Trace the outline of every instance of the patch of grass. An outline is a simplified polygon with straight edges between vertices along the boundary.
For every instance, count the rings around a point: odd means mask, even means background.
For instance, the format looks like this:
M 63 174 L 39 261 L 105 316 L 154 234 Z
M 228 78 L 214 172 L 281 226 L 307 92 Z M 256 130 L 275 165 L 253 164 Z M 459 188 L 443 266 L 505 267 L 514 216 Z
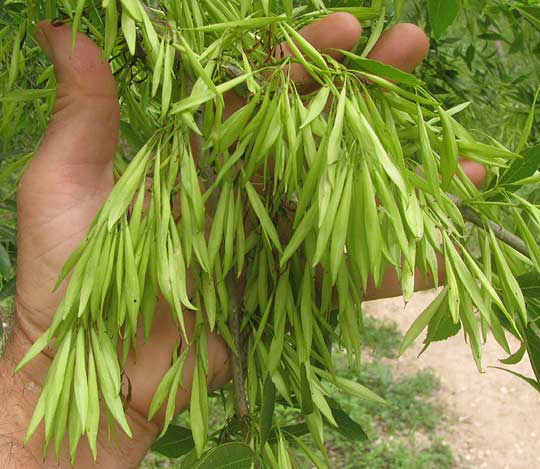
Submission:
M 396 323 L 390 320 L 380 320 L 369 316 L 364 319 L 365 332 L 363 337 L 365 346 L 370 349 L 373 355 L 378 358 L 397 358 L 401 342 L 403 337 Z
M 455 461 L 450 448 L 439 441 L 435 442 L 427 447 L 421 444 L 412 442 L 406 439 L 396 439 L 394 438 L 388 441 L 381 441 L 369 446 L 364 447 L 364 451 L 354 450 L 355 459 L 347 458 L 350 459 L 337 467 L 348 469 L 450 469 L 455 467 Z
M 440 386 L 439 380 L 432 370 L 421 371 L 411 376 L 406 376 L 400 379 L 396 379 L 392 365 L 376 363 L 367 363 L 355 380 L 364 384 L 382 397 L 388 402 L 388 406 L 376 406 L 369 404 L 360 407 L 353 399 L 340 397 L 340 401 L 346 410 L 350 410 L 351 414 L 357 413 L 360 419 L 374 421 L 378 431 L 390 434 L 419 431 L 434 431 L 443 421 L 443 416 L 436 400 L 436 394 Z M 349 372 L 349 379 L 355 379 L 354 375 Z

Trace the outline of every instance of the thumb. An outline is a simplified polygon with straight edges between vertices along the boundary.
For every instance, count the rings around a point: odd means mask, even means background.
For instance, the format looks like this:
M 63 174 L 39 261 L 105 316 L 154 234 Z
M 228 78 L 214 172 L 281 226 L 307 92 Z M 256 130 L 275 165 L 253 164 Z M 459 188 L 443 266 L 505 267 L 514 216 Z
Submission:
M 36 39 L 53 64 L 57 81 L 57 96 L 53 115 L 36 157 L 36 162 L 67 171 L 75 179 L 82 175 L 89 180 L 94 175 L 103 175 L 105 169 L 111 169 L 118 137 L 119 121 L 119 107 L 114 79 L 109 66 L 98 47 L 85 35 L 77 34 L 75 46 L 72 50 L 72 29 L 70 25 L 56 26 L 47 21 L 38 24 L 36 30 Z M 70 169 L 74 170 L 72 175 Z

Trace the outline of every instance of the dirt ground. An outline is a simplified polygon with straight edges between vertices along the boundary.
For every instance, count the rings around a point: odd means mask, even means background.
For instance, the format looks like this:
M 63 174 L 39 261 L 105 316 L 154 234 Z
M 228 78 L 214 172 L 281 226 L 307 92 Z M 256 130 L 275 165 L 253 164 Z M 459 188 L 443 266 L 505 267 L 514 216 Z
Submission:
M 500 365 L 498 359 L 505 358 L 504 353 L 492 339 L 485 346 L 483 363 L 486 372 L 480 375 L 461 334 L 445 342 L 433 344 L 421 357 L 417 358 L 423 340 L 423 336 L 398 361 L 398 371 L 405 373 L 424 368 L 434 368 L 443 385 L 440 393 L 442 404 L 456 421 L 447 440 L 457 459 L 459 468 L 518 469 L 531 469 L 540 468 L 540 395 L 531 387 L 508 373 L 487 367 Z M 417 294 L 405 309 L 402 298 L 366 303 L 367 313 L 379 318 L 387 318 L 396 321 L 403 333 L 435 296 L 433 292 Z M 511 368 L 527 376 L 533 376 L 527 360 Z

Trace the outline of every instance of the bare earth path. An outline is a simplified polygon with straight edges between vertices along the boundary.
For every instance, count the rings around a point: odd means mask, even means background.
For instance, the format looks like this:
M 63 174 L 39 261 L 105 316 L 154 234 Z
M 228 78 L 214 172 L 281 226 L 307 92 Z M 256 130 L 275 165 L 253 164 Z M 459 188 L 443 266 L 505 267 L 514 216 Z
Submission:
M 442 383 L 441 400 L 448 413 L 458 419 L 448 441 L 456 456 L 459 468 L 518 469 L 540 469 L 540 395 L 527 384 L 507 373 L 486 367 L 500 365 L 498 359 L 505 358 L 504 353 L 493 340 L 488 340 L 484 350 L 484 374 L 479 373 L 474 363 L 468 346 L 461 334 L 445 342 L 433 344 L 420 358 L 415 358 L 422 347 L 423 336 L 397 361 L 398 372 L 406 373 L 423 368 L 434 368 Z M 375 317 L 391 319 L 397 322 L 403 333 L 435 296 L 431 292 L 417 294 L 404 310 L 403 299 L 383 300 L 366 304 L 366 311 Z M 524 361 L 511 369 L 527 376 L 533 376 L 528 361 Z M 518 350 L 512 342 L 513 351 Z

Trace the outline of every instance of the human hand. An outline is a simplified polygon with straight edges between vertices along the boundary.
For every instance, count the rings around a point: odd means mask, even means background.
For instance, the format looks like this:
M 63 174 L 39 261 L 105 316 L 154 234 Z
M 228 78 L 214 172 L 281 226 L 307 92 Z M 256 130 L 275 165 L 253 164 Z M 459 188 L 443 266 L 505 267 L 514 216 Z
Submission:
M 58 82 L 58 93 L 54 115 L 36 156 L 23 177 L 18 195 L 19 239 L 17 298 L 17 319 L 11 344 L 11 359 L 17 362 L 23 352 L 49 325 L 65 290 L 51 293 L 62 266 L 69 255 L 84 238 L 91 222 L 105 201 L 113 186 L 112 164 L 118 138 L 119 108 L 113 77 L 98 48 L 86 36 L 78 35 L 75 51 L 71 57 L 71 30 L 69 26 L 53 27 L 49 22 L 38 25 L 37 39 L 54 64 Z M 137 358 L 131 357 L 125 370 L 132 386 L 132 397 L 127 413 L 135 438 L 131 440 L 122 435 L 118 446 L 101 438 L 97 464 L 109 467 L 135 467 L 148 450 L 159 429 L 159 422 L 147 423 L 146 416 L 153 393 L 170 364 L 171 352 L 178 342 L 179 332 L 162 300 L 158 306 L 154 329 L 148 343 L 140 343 Z M 427 53 L 428 43 L 424 34 L 415 26 L 402 24 L 387 31 L 372 52 L 371 57 L 410 72 L 421 62 Z M 360 37 L 361 29 L 357 21 L 348 14 L 334 14 L 306 28 L 302 33 L 315 46 L 339 58 L 338 53 L 329 49 L 351 49 Z M 210 364 L 208 378 L 209 386 L 216 387 L 224 383 L 228 376 L 228 354 L 222 341 L 216 335 L 209 335 Z M 24 408 L 31 413 L 50 363 L 50 350 L 24 369 L 20 384 L 36 383 Z M 193 361 L 187 361 L 183 380 L 187 388 L 178 395 L 177 411 L 185 409 L 188 403 Z M 84 442 L 79 450 L 78 467 L 92 466 L 90 450 Z M 310 76 L 298 65 L 293 65 L 292 76 L 309 88 Z M 42 445 L 40 438 L 34 437 L 25 452 L 38 460 Z M 242 99 L 231 93 L 227 98 L 230 111 L 242 105 Z M 22 427 L 16 429 L 21 441 L 30 416 L 25 414 L 20 420 Z M 185 312 L 188 331 L 192 328 L 194 320 L 190 312 Z M 481 170 L 473 165 L 469 175 L 476 176 Z M 67 465 L 68 458 L 65 454 L 60 462 Z

